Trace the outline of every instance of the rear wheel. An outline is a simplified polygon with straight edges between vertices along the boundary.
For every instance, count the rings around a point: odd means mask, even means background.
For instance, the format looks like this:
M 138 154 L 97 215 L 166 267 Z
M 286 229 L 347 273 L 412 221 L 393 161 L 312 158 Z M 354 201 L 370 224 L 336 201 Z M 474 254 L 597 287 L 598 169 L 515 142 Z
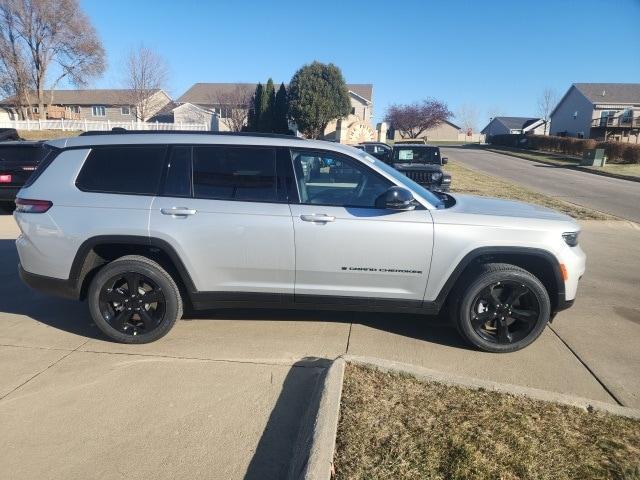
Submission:
M 145 257 L 139 256 L 125 256 L 108 264 L 97 273 L 90 286 L 88 294 L 88 301 L 91 314 L 96 325 L 111 339 L 124 343 L 147 343 L 158 339 L 165 335 L 182 315 L 182 301 L 177 285 L 170 275 L 157 263 Z
M 538 278 L 526 270 L 510 264 L 486 264 L 480 266 L 472 280 L 465 285 L 461 285 L 454 295 L 450 311 L 460 333 L 470 343 L 483 350 L 491 352 L 512 352 L 523 348 L 531 343 L 541 334 L 549 320 L 551 307 L 548 293 Z

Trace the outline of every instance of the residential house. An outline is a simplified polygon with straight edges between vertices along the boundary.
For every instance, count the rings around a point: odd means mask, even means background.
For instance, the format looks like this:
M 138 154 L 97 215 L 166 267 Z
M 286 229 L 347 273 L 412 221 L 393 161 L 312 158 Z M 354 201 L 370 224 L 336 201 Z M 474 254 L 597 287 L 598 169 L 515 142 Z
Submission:
M 458 141 L 461 128 L 450 121 L 444 121 L 435 127 L 424 131 L 418 138 L 428 141 Z M 403 139 L 399 131 L 392 128 L 389 128 L 387 132 L 387 138 L 395 141 Z
M 230 131 L 230 118 L 237 109 L 239 102 L 247 104 L 246 99 L 251 97 L 255 90 L 257 83 L 196 83 L 175 101 L 179 105 L 173 109 L 174 123 L 207 123 L 215 131 Z M 347 84 L 351 105 L 351 112 L 346 118 L 330 123 L 325 130 L 324 138 L 328 140 L 339 141 L 347 143 L 357 143 L 364 140 L 377 140 L 376 130 L 371 126 L 372 110 L 372 92 L 373 88 L 371 84 Z
M 140 120 L 145 121 L 154 115 L 170 102 L 171 98 L 161 89 L 150 90 L 147 96 L 142 97 L 128 89 L 88 89 L 86 90 L 49 90 L 44 93 L 46 115 L 47 119 L 110 121 L 124 122 L 129 121 L 136 121 L 138 117 L 137 112 L 143 112 L 143 116 Z M 13 96 L 0 101 L 0 108 L 8 113 L 10 119 L 18 120 L 18 105 Z M 36 97 L 33 92 L 29 97 L 32 104 L 25 106 L 28 116 L 35 119 L 40 118 Z
M 507 117 L 501 116 L 492 118 L 488 124 L 481 130 L 481 134 L 483 134 L 488 138 L 495 135 L 512 134 L 516 135 L 525 134 L 534 134 L 543 135 L 545 132 L 545 119 L 528 117 Z
M 551 124 L 550 131 L 552 135 L 569 136 L 581 138 L 591 138 L 599 140 L 620 141 L 639 143 L 640 131 L 640 83 L 576 83 L 571 86 L 551 113 Z

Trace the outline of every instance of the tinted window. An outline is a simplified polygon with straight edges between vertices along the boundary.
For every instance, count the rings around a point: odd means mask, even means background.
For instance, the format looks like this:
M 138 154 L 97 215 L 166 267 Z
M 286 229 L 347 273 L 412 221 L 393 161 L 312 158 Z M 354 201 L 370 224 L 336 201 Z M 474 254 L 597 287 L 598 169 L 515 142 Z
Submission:
M 246 147 L 193 147 L 193 186 L 195 198 L 253 201 L 277 201 L 275 150 L 268 148 Z
M 76 181 L 78 188 L 87 191 L 111 193 L 157 195 L 164 159 L 165 147 L 155 146 L 149 147 L 99 147 L 92 150 L 84 164 Z
M 437 147 L 394 147 L 394 161 L 401 163 L 430 163 L 439 164 L 441 163 L 440 159 L 439 150 Z
M 165 184 L 163 192 L 164 196 L 185 197 L 190 197 L 192 188 L 191 181 L 191 152 L 192 148 L 187 146 L 180 146 L 171 148 Z
M 330 152 L 293 152 L 293 161 L 301 203 L 349 207 L 375 207 L 376 199 L 392 185 L 389 181 L 359 162 Z

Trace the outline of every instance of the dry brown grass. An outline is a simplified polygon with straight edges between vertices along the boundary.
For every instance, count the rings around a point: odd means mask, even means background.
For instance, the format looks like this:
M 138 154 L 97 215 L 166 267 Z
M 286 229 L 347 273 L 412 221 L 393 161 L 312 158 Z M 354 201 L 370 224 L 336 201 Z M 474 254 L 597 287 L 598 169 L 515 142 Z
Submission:
M 82 131 L 73 131 L 51 130 L 17 130 L 20 137 L 26 140 L 47 140 L 70 137 L 79 135 Z
M 536 204 L 557 210 L 578 219 L 604 220 L 615 219 L 615 217 L 584 207 L 556 199 L 509 182 L 463 166 L 454 162 L 449 162 L 444 169 L 452 175 L 452 191 L 477 195 L 516 200 Z
M 384 373 L 378 370 L 347 364 L 344 383 L 335 457 L 336 479 L 460 479 L 541 480 L 640 479 L 640 422 L 600 412 L 589 413 L 576 408 L 493 392 L 422 382 L 410 376 Z

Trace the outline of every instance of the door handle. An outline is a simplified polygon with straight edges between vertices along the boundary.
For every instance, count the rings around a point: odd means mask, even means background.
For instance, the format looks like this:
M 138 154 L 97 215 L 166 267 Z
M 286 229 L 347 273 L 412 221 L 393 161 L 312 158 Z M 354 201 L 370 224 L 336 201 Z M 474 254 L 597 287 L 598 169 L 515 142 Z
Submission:
M 160 212 L 164 215 L 178 216 L 182 216 L 195 215 L 198 211 L 194 209 L 190 209 L 186 207 L 173 207 L 171 208 L 161 208 Z
M 310 215 L 301 215 L 300 217 L 302 221 L 318 223 L 324 223 L 331 222 L 335 221 L 335 216 L 330 216 L 323 214 L 312 214 Z

